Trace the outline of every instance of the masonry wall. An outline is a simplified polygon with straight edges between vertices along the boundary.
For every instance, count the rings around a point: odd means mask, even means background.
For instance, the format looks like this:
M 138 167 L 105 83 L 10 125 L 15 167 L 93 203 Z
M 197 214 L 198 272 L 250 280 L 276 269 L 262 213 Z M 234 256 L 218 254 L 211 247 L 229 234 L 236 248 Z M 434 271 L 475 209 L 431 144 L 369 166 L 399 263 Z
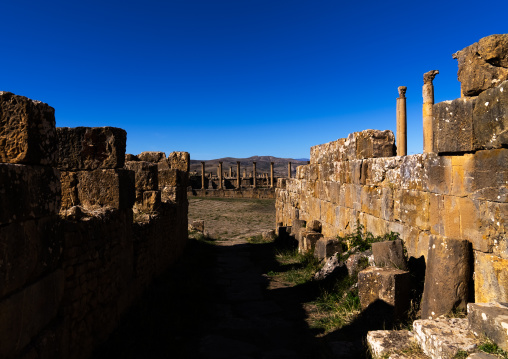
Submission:
M 0 210 L 0 353 L 0 358 L 85 358 L 114 330 L 125 311 L 154 279 L 180 257 L 187 239 L 187 185 L 189 157 L 187 153 L 176 152 L 156 162 L 145 161 L 147 165 L 133 165 L 137 170 L 125 166 L 125 130 L 110 127 L 98 128 L 55 128 L 54 110 L 48 105 L 6 92 L 0 92 Z M 147 185 L 145 178 L 153 179 Z
M 264 199 L 275 199 L 275 187 L 273 188 L 242 188 L 241 190 L 235 189 L 189 189 L 188 196 L 206 197 L 229 198 L 241 198 Z
M 368 130 L 351 134 L 346 138 L 311 148 L 311 160 L 309 165 L 297 167 L 296 179 L 279 179 L 276 192 L 277 225 L 290 227 L 295 219 L 321 221 L 323 234 L 329 238 L 352 232 L 358 220 L 369 231 L 378 236 L 391 231 L 399 233 L 411 257 L 427 257 L 429 239 L 433 236 L 467 240 L 472 244 L 475 258 L 475 298 L 477 302 L 508 301 L 508 236 L 507 232 L 508 204 L 508 141 L 506 135 L 508 120 L 508 81 L 499 86 L 484 92 L 474 99 L 460 99 L 434 105 L 434 153 L 396 157 L 394 135 L 389 131 Z

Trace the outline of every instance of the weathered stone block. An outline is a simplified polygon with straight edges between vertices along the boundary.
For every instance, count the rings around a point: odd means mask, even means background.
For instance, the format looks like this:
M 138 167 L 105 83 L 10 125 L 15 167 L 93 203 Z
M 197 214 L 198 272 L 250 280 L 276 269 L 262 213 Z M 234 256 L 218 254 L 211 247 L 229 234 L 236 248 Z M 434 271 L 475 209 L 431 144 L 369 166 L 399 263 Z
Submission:
M 67 208 L 62 205 L 62 209 L 66 209 L 76 205 L 80 205 L 87 209 L 92 209 L 107 206 L 119 209 L 125 209 L 132 208 L 135 196 L 135 185 L 134 172 L 129 170 L 121 169 L 98 169 L 93 171 L 63 172 L 63 178 L 70 178 L 73 180 L 66 182 L 62 182 L 62 194 L 72 193 L 72 201 L 65 199 L 64 204 L 68 206 Z
M 474 273 L 475 297 L 475 302 L 478 303 L 501 302 L 508 303 L 508 259 L 503 259 L 497 256 L 491 254 L 475 251 Z
M 429 210 L 430 194 L 426 192 L 414 190 L 402 190 L 400 200 L 400 215 L 401 221 L 407 225 L 419 228 L 423 230 L 430 230 L 429 221 Z
M 342 253 L 342 247 L 340 242 L 338 239 L 328 238 L 321 238 L 316 242 L 314 256 L 320 260 L 326 259 L 338 253 Z
M 315 248 L 316 242 L 324 236 L 320 233 L 312 232 L 305 232 L 305 234 L 302 234 L 303 248 L 302 252 L 306 253 L 307 252 L 313 252 Z
M 424 320 L 417 320 L 413 322 L 413 330 L 417 341 L 426 355 L 433 359 L 453 358 L 459 350 L 470 352 L 475 349 L 477 340 L 472 333 L 468 329 L 467 319 L 463 318 L 440 318 L 433 320 L 426 319 Z
M 172 152 L 168 157 L 168 161 L 172 169 L 177 169 L 181 171 L 188 172 L 190 171 L 190 154 L 187 152 Z
M 474 149 L 488 149 L 506 147 L 508 144 L 508 81 L 506 81 L 495 88 L 489 89 L 478 96 L 474 110 L 473 115 L 474 143 Z
M 0 164 L 0 182 L 2 185 L 0 188 L 0 225 L 9 223 L 22 221 L 28 219 L 50 216 L 58 213 L 60 206 L 60 188 L 59 172 L 53 168 L 44 166 L 28 166 L 16 164 Z
M 150 162 L 153 163 L 157 163 L 166 159 L 166 155 L 164 152 L 158 151 L 146 151 L 141 153 L 136 156 L 140 161 Z
M 0 357 L 4 358 L 11 357 L 21 349 L 25 347 L 49 322 L 55 318 L 58 312 L 64 289 L 64 274 L 63 270 L 57 270 L 28 287 L 0 302 L 0 336 L 2 340 L 0 344 Z
M 472 192 L 472 198 L 497 202 L 508 202 L 508 149 L 502 148 L 503 149 L 485 150 L 477 151 L 472 158 L 467 169 L 468 174 L 465 180 L 469 192 Z
M 53 269 L 60 258 L 63 239 L 58 220 L 56 216 L 33 220 L 29 220 L 15 223 L 0 227 L 0 297 L 1 297 L 20 288 L 43 273 Z
M 312 220 L 308 222 L 307 223 L 306 228 L 311 231 L 318 232 L 320 233 L 322 229 L 322 226 L 320 221 L 316 220 Z
M 147 212 L 152 212 L 158 210 L 161 204 L 161 191 L 157 190 L 155 191 L 145 191 L 141 192 L 142 198 L 141 196 L 141 201 L 137 201 L 134 206 L 139 210 Z
M 486 336 L 497 344 L 503 350 L 508 351 L 508 304 L 492 303 L 469 303 L 467 307 L 469 328 L 473 331 L 476 336 Z
M 131 162 L 125 162 L 125 168 L 134 172 L 135 174 L 135 185 L 136 191 L 153 191 L 158 190 L 158 165 L 150 162 L 143 161 Z
M 371 354 L 374 359 L 387 358 L 392 358 L 391 354 L 396 354 L 414 348 L 416 341 L 412 332 L 405 330 L 377 330 L 367 332 L 367 341 Z
M 498 34 L 486 37 L 454 54 L 453 57 L 458 60 L 458 79 L 461 83 L 461 91 L 464 96 L 475 96 L 488 89 L 496 86 L 508 79 L 508 34 Z
M 393 241 L 389 241 L 379 242 L 372 243 L 372 250 L 374 258 L 374 262 L 377 267 L 390 267 L 403 270 L 407 270 L 407 262 L 404 253 L 404 249 L 403 244 L 401 240 L 397 240 Z
M 432 236 L 430 239 L 429 244 L 425 281 L 421 307 L 421 318 L 428 319 L 436 318 L 441 315 L 447 314 L 456 308 L 461 309 L 466 309 L 466 305 L 468 301 L 468 296 L 470 273 L 470 268 L 469 264 L 471 255 L 471 251 L 469 242 L 465 240 L 445 239 Z
M 467 152 L 473 150 L 473 111 L 476 100 L 467 98 L 461 98 L 451 101 L 447 101 L 439 103 L 433 105 L 433 122 L 434 144 L 434 152 L 441 153 Z
M 110 169 L 123 167 L 125 159 L 126 139 L 127 134 L 125 130 L 113 127 L 78 127 L 74 128 L 60 127 L 57 130 L 59 154 L 58 168 L 66 171 L 79 170 Z
M 410 299 L 410 293 L 411 285 L 409 272 L 398 269 L 390 268 L 369 267 L 363 270 L 358 273 L 358 291 L 362 308 L 365 309 L 370 305 L 379 300 L 383 301 L 393 307 L 393 313 L 394 319 L 402 319 L 409 309 Z
M 382 157 L 390 157 L 395 155 L 395 139 L 392 131 L 388 130 L 383 131 L 375 130 L 365 130 L 356 134 L 356 155 L 358 159 Z
M 39 101 L 33 100 L 7 92 L 0 91 L 0 163 L 12 163 L 42 165 L 54 166 L 57 160 L 58 153 L 56 137 L 54 109 L 48 105 Z

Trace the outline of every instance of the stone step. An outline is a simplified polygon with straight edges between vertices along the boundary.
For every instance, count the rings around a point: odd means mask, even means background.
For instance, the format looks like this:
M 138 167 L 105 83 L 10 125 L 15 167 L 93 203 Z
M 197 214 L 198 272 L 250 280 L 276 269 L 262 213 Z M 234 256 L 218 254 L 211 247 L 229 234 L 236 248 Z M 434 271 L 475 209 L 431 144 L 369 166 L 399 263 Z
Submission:
M 397 359 L 413 358 L 416 359 L 425 359 L 429 357 L 423 353 L 416 340 L 413 333 L 407 330 L 379 330 L 375 331 L 369 331 L 367 335 L 367 341 L 371 354 L 374 359 L 382 358 Z
M 450 358 L 454 357 L 457 352 L 462 351 L 473 352 L 477 346 L 477 340 L 472 332 L 468 328 L 468 318 L 446 318 L 440 317 L 435 319 L 416 320 L 413 324 L 415 338 L 425 354 L 433 359 Z
M 468 303 L 468 321 L 469 327 L 475 335 L 480 337 L 485 336 L 493 341 L 503 350 L 508 351 L 508 304 L 504 303 Z

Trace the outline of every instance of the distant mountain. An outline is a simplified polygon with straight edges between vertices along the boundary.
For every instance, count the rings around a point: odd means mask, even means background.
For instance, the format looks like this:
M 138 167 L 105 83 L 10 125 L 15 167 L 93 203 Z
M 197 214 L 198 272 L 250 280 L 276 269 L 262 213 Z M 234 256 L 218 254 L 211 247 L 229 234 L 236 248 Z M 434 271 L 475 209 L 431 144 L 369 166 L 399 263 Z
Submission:
M 223 172 L 229 173 L 229 168 L 232 167 L 233 174 L 236 173 L 237 161 L 240 161 L 241 174 L 243 174 L 244 168 L 248 174 L 253 171 L 253 162 L 256 161 L 256 172 L 259 174 L 266 173 L 270 174 L 270 162 L 274 162 L 274 173 L 276 177 L 283 177 L 287 176 L 288 170 L 288 162 L 292 162 L 292 176 L 294 176 L 296 172 L 296 167 L 298 166 L 307 164 L 307 159 L 299 159 L 281 158 L 270 156 L 253 156 L 248 158 L 235 158 L 229 157 L 211 160 L 205 160 L 205 172 L 210 173 L 211 172 L 216 176 L 219 162 L 223 162 Z M 191 160 L 190 167 L 191 173 L 195 172 L 200 175 L 201 173 L 201 160 Z

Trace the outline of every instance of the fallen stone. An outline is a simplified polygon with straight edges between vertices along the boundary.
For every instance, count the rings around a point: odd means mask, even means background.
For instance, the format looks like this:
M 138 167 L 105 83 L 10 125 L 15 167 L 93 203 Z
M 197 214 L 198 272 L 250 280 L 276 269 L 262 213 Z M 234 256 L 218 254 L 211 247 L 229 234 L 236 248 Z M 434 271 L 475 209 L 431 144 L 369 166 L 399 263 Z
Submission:
M 508 80 L 508 34 L 497 34 L 482 38 L 477 42 L 455 53 L 452 57 L 458 60 L 458 79 L 461 83 L 461 91 L 464 96 L 476 96 L 488 89 L 496 86 L 503 81 Z
M 199 232 L 204 233 L 205 229 L 205 221 L 203 220 L 193 220 L 189 225 L 191 230 L 193 230 Z
M 372 251 L 374 259 L 374 262 L 377 267 L 388 267 L 395 268 L 403 270 L 407 270 L 407 262 L 404 253 L 404 249 L 403 244 L 401 240 L 396 240 L 394 241 L 390 241 L 378 242 L 372 243 Z
M 413 322 L 413 330 L 418 343 L 426 355 L 433 359 L 452 358 L 459 351 L 464 351 L 471 352 L 475 350 L 477 341 L 472 332 L 468 330 L 468 326 L 467 319 L 463 318 L 438 318 L 433 320 L 429 319 L 417 320 Z
M 26 164 L 53 166 L 57 163 L 58 151 L 56 137 L 54 109 L 48 105 L 39 101 L 35 101 L 30 99 L 7 92 L 0 91 L 0 122 L 2 125 L 0 128 L 0 163 Z
M 321 238 L 316 242 L 315 247 L 314 256 L 320 260 L 324 260 L 328 258 L 337 254 L 342 254 L 342 248 L 341 243 L 338 239 L 328 238 Z
M 275 230 L 273 230 L 263 231 L 262 236 L 263 240 L 268 240 L 266 241 L 274 240 L 276 237 Z
M 473 151 L 473 110 L 477 99 L 464 98 L 460 98 L 455 100 L 442 102 L 433 105 L 433 122 L 434 144 L 434 152 L 441 153 L 447 153 L 466 152 Z
M 508 351 L 508 304 L 492 303 L 469 303 L 467 307 L 468 311 L 468 322 L 470 330 L 477 336 L 486 336 L 497 344 L 499 348 Z
M 347 271 L 344 262 L 341 262 L 338 256 L 334 255 L 329 258 L 324 265 L 319 271 L 315 273 L 314 278 L 316 280 L 323 280 L 329 277 L 342 274 Z
M 310 231 L 321 233 L 322 227 L 321 222 L 317 220 L 312 220 L 308 222 L 307 223 L 306 228 Z
M 423 295 L 421 305 L 421 317 L 425 319 L 432 319 L 449 313 L 456 309 L 466 309 L 468 298 L 469 290 L 470 268 L 469 264 L 471 251 L 470 244 L 467 240 L 460 240 L 439 238 L 432 236 L 429 242 L 428 254 L 426 271 Z
M 378 330 L 376 331 L 369 331 L 367 334 L 367 343 L 371 352 L 373 359 L 387 358 L 391 358 L 390 354 L 399 354 L 403 351 L 409 349 L 413 349 L 418 346 L 414 337 L 413 333 L 407 330 Z
M 345 263 L 349 276 L 354 276 L 364 269 L 373 264 L 373 258 L 372 251 L 368 250 L 363 252 L 357 252 L 353 249 L 344 254 L 345 256 L 349 252 L 353 251 L 353 253 L 349 255 Z
M 393 321 L 399 320 L 403 319 L 409 309 L 410 301 L 410 293 L 411 285 L 409 272 L 398 269 L 390 268 L 369 267 L 363 270 L 358 273 L 358 292 L 362 308 L 365 309 L 377 301 L 380 300 L 388 304 L 393 307 Z
M 302 240 L 303 244 L 302 253 L 304 253 L 313 252 L 315 248 L 316 242 L 324 236 L 320 233 L 314 232 L 310 232 L 306 231 L 305 234 L 302 234 Z
M 0 164 L 0 200 L 0 225 L 53 215 L 57 214 L 60 208 L 61 197 L 60 196 L 61 189 L 59 172 L 55 169 L 51 167 L 41 166 L 29 166 L 17 164 Z
M 475 251 L 474 254 L 474 271 L 475 301 L 479 303 L 500 302 L 504 303 L 508 302 L 508 259 L 504 259 L 492 254 Z
M 112 169 L 124 167 L 125 158 L 126 140 L 127 135 L 125 130 L 113 127 L 78 127 L 74 128 L 60 127 L 55 130 L 57 130 L 59 157 L 58 166 L 60 170 L 72 171 L 79 170 Z
M 156 151 L 146 151 L 141 153 L 136 156 L 140 161 L 144 161 L 153 163 L 157 163 L 161 161 L 166 159 L 166 155 L 164 152 Z
M 489 89 L 482 93 L 477 97 L 476 104 L 473 111 L 472 124 L 474 133 L 473 142 L 473 150 L 507 147 L 508 143 L 508 81 L 504 81 L 497 87 Z M 505 70 L 508 72 L 508 68 Z

